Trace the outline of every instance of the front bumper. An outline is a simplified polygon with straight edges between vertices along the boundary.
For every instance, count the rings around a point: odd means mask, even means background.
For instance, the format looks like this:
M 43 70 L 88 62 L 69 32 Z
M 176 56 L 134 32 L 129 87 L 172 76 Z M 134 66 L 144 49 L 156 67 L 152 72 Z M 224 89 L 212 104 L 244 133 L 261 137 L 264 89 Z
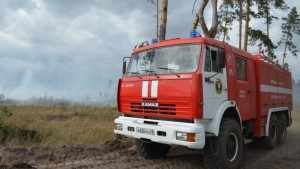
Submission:
M 114 129 L 114 133 L 118 134 L 139 139 L 143 138 L 144 139 L 148 139 L 154 142 L 169 144 L 186 146 L 186 147 L 194 149 L 202 149 L 205 144 L 205 133 L 203 125 L 198 123 L 198 124 L 191 123 L 175 122 L 159 120 L 154 120 L 137 118 L 127 117 L 120 116 L 119 118 L 115 119 L 115 123 L 119 123 L 123 124 L 123 129 L 122 131 Z M 192 133 L 196 133 L 196 137 L 195 142 L 182 141 L 176 139 L 176 131 L 181 132 Z M 143 134 L 141 133 L 137 133 L 135 128 L 143 128 L 147 129 L 154 130 L 154 135 Z M 130 132 L 127 127 L 133 127 L 135 130 Z M 165 136 L 159 135 L 157 133 L 166 132 Z

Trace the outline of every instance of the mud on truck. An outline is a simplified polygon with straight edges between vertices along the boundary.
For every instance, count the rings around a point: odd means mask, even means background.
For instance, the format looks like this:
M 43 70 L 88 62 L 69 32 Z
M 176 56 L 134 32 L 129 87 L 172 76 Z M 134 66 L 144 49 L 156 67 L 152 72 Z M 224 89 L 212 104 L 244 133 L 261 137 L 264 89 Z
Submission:
M 292 124 L 291 114 L 293 109 L 291 74 L 289 70 L 270 60 L 259 51 L 256 56 L 228 44 L 214 39 L 193 36 L 187 39 L 172 39 L 159 42 L 155 41 L 150 45 L 146 41 L 133 51 L 128 64 L 123 60 L 123 76 L 119 81 L 117 95 L 117 106 L 122 115 L 116 119 L 114 133 L 135 138 L 135 142 L 138 153 L 145 158 L 150 159 L 165 156 L 168 152 L 171 145 L 178 145 L 185 146 L 191 149 L 202 149 L 204 164 L 207 168 L 238 168 L 242 157 L 244 139 L 252 139 L 260 147 L 266 149 L 272 149 L 277 145 L 283 143 L 286 135 L 286 128 Z

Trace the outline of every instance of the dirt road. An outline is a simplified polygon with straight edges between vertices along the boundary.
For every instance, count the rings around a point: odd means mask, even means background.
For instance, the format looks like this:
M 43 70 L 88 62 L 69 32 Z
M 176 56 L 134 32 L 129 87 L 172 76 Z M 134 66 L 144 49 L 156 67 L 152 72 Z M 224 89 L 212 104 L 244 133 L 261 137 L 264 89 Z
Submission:
M 81 169 L 86 168 L 105 168 L 112 169 L 116 168 L 120 169 L 145 168 L 151 169 L 158 168 L 192 168 L 203 168 L 202 156 L 199 151 L 191 150 L 178 146 L 172 147 L 171 151 L 165 159 L 146 160 L 138 156 L 134 146 L 132 139 L 118 139 L 113 141 L 108 142 L 103 145 L 78 145 L 70 146 L 48 147 L 34 147 L 0 148 L 0 168 L 75 168 Z M 295 169 L 300 167 L 300 112 L 296 111 L 294 117 L 292 126 L 288 128 L 286 140 L 283 144 L 270 151 L 260 149 L 255 147 L 253 143 L 244 144 L 244 153 L 241 168 L 248 169 L 258 168 L 263 169 L 273 168 L 278 169 Z

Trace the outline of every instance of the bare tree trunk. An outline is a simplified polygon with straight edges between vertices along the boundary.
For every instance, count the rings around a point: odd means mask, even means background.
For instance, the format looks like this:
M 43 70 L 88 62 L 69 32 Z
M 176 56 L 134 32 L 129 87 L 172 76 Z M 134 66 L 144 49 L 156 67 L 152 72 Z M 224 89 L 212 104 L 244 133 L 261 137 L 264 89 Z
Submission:
M 199 17 L 197 13 L 193 24 L 192 31 L 193 31 L 197 29 L 197 27 L 199 21 Z
M 224 30 L 223 35 L 223 42 L 225 42 L 226 31 Z M 226 23 L 225 25 L 225 29 L 226 29 Z
M 228 15 L 228 7 L 226 7 L 226 14 L 225 18 L 226 18 L 224 25 L 223 39 L 223 42 L 225 42 L 225 39 L 227 31 L 227 23 L 228 17 L 227 19 Z
M 209 37 L 209 33 L 205 20 L 203 15 L 204 11 L 205 8 L 209 0 L 203 0 L 203 1 L 200 7 L 198 14 L 199 18 L 199 22 L 205 37 Z
M 213 15 L 212 18 L 212 25 L 210 31 L 210 37 L 213 38 L 216 36 L 218 24 L 218 17 L 217 6 L 217 2 L 219 1 L 215 0 L 211 0 L 212 4 Z
M 246 15 L 245 31 L 244 36 L 244 51 L 247 51 L 248 37 L 249 22 L 250 16 L 249 17 L 250 13 L 250 0 L 247 0 Z
M 268 10 L 266 14 L 266 18 L 267 22 L 266 20 L 267 24 L 267 36 L 270 40 L 269 33 L 269 21 L 270 23 L 269 18 L 269 7 L 268 5 L 266 10 Z M 267 47 L 268 54 L 268 58 L 271 59 L 270 56 L 271 58 L 270 51 L 270 44 L 268 44 L 268 49 Z
M 287 34 L 285 45 L 284 50 L 283 57 L 282 66 L 284 66 L 285 61 L 286 53 L 288 42 L 288 41 L 290 30 L 289 30 Z
M 160 41 L 165 40 L 166 32 L 167 18 L 167 14 L 168 0 L 162 0 L 161 15 L 160 29 L 160 33 L 159 38 Z
M 212 16 L 212 25 L 210 29 L 211 30 L 208 30 L 203 14 L 204 14 L 204 10 L 209 0 L 203 0 L 203 2 L 200 7 L 198 14 L 199 18 L 199 22 L 205 37 L 207 37 L 214 38 L 216 35 L 218 23 L 217 6 L 217 0 L 211 0 L 212 4 L 213 15 Z
M 156 18 L 156 22 L 157 26 L 156 24 L 157 28 L 156 35 L 157 39 L 159 39 L 159 0 L 156 0 L 156 11 L 157 9 L 156 13 L 157 11 Z
M 239 9 L 240 7 L 239 16 L 239 49 L 241 49 L 241 44 L 242 42 L 241 43 L 242 39 L 242 19 L 243 15 L 242 17 L 243 12 L 242 3 L 244 1 L 240 0 L 239 1 Z

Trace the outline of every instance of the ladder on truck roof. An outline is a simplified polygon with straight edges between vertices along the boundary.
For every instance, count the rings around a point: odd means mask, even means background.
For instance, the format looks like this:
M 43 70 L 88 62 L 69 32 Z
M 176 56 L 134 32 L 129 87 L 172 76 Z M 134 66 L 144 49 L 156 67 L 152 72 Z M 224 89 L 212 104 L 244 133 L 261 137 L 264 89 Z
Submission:
M 289 66 L 288 65 L 286 66 L 280 65 L 278 59 L 276 60 L 278 61 L 274 61 L 270 59 L 270 58 L 265 55 L 264 56 L 264 51 L 260 46 L 259 48 L 259 52 L 258 57 L 259 55 L 259 61 L 263 61 L 264 62 L 272 65 L 282 69 L 286 70 L 290 72 Z

